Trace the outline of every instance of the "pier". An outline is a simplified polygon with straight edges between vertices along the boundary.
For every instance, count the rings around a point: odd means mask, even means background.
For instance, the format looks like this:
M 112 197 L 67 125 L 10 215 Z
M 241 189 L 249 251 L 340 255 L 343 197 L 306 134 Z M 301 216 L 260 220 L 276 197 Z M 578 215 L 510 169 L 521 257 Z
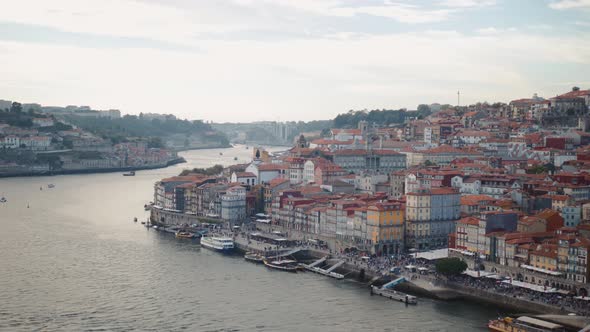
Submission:
M 379 288 L 375 286 L 371 286 L 371 295 L 377 295 L 385 297 L 394 300 L 408 304 L 412 304 L 417 305 L 417 299 L 415 296 L 409 295 L 405 293 L 399 292 L 392 289 L 383 288 Z
M 324 269 L 319 266 L 328 260 L 328 256 L 325 256 L 308 265 L 303 263 L 302 265 L 306 270 L 323 275 L 336 279 L 341 280 L 339 279 L 344 279 L 344 275 L 334 272 L 333 271 L 344 264 L 345 262 L 344 260 L 340 260 L 327 269 Z

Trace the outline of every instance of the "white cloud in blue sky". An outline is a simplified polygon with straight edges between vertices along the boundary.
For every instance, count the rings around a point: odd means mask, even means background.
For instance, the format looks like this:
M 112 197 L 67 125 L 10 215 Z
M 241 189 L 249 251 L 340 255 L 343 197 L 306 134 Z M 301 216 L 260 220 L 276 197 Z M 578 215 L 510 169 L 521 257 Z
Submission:
M 0 98 L 55 105 L 84 104 L 99 108 L 119 108 L 125 113 L 154 112 L 171 112 L 184 117 L 221 121 L 325 119 L 350 109 L 415 107 L 419 103 L 454 103 L 457 90 L 461 90 L 463 102 L 506 101 L 538 93 L 547 97 L 568 90 L 573 84 L 590 88 L 590 0 L 417 0 L 413 1 L 335 0 L 51 0 L 18 0 L 4 3 L 0 12 Z

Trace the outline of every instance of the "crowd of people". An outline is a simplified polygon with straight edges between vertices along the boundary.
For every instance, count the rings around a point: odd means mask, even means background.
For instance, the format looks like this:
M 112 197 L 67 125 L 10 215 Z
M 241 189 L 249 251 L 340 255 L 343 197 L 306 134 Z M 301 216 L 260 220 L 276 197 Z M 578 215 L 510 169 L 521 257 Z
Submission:
M 553 306 L 565 311 L 573 312 L 580 315 L 590 316 L 590 301 L 582 299 L 576 299 L 574 295 L 569 295 L 552 292 L 539 291 L 515 286 L 510 283 L 506 283 L 499 280 L 484 277 L 476 278 L 462 274 L 463 275 L 453 276 L 448 278 L 448 283 L 465 287 L 474 288 L 488 292 L 521 299 L 532 302 Z

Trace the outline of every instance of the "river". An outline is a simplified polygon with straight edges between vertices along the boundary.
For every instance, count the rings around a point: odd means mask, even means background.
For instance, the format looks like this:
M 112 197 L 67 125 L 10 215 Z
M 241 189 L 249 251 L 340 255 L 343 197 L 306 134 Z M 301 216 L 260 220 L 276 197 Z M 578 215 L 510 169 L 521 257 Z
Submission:
M 178 174 L 184 168 L 207 167 L 217 163 L 230 164 L 248 160 L 252 152 L 241 146 L 227 149 L 195 150 L 181 153 L 188 163 L 157 170 L 139 171 L 135 177 L 124 177 L 119 173 L 0 179 L 0 196 L 5 196 L 9 202 L 0 204 L 0 331 L 362 331 L 484 331 L 488 320 L 497 316 L 497 308 L 472 303 L 440 301 L 420 298 L 418 306 L 408 306 L 379 297 L 371 297 L 366 286 L 353 281 L 337 281 L 310 273 L 291 274 L 269 270 L 245 261 L 239 257 L 226 257 L 204 249 L 191 242 L 177 240 L 173 236 L 149 230 L 132 221 L 135 216 L 144 221 L 147 217 L 142 205 L 152 200 L 154 182 L 161 178 Z M 55 188 L 47 189 L 49 183 L 55 184 Z

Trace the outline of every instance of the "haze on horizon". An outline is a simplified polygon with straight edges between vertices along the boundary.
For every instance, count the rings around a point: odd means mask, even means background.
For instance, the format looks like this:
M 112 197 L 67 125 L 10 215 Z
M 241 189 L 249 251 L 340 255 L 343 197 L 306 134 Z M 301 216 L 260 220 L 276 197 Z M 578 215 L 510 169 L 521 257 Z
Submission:
M 124 113 L 138 114 L 142 112 L 172 113 L 180 117 L 215 121 L 300 120 L 329 119 L 350 109 L 403 108 L 415 109 L 418 104 L 434 102 L 456 104 L 456 91 L 461 90 L 461 104 L 502 101 L 531 96 L 534 92 L 546 98 L 568 91 L 573 85 L 590 88 L 590 0 L 383 0 L 227 0 L 205 1 L 175 0 L 18 0 L 4 3 L 0 16 L 0 99 L 40 103 L 44 105 L 89 105 L 96 109 L 118 108 Z

